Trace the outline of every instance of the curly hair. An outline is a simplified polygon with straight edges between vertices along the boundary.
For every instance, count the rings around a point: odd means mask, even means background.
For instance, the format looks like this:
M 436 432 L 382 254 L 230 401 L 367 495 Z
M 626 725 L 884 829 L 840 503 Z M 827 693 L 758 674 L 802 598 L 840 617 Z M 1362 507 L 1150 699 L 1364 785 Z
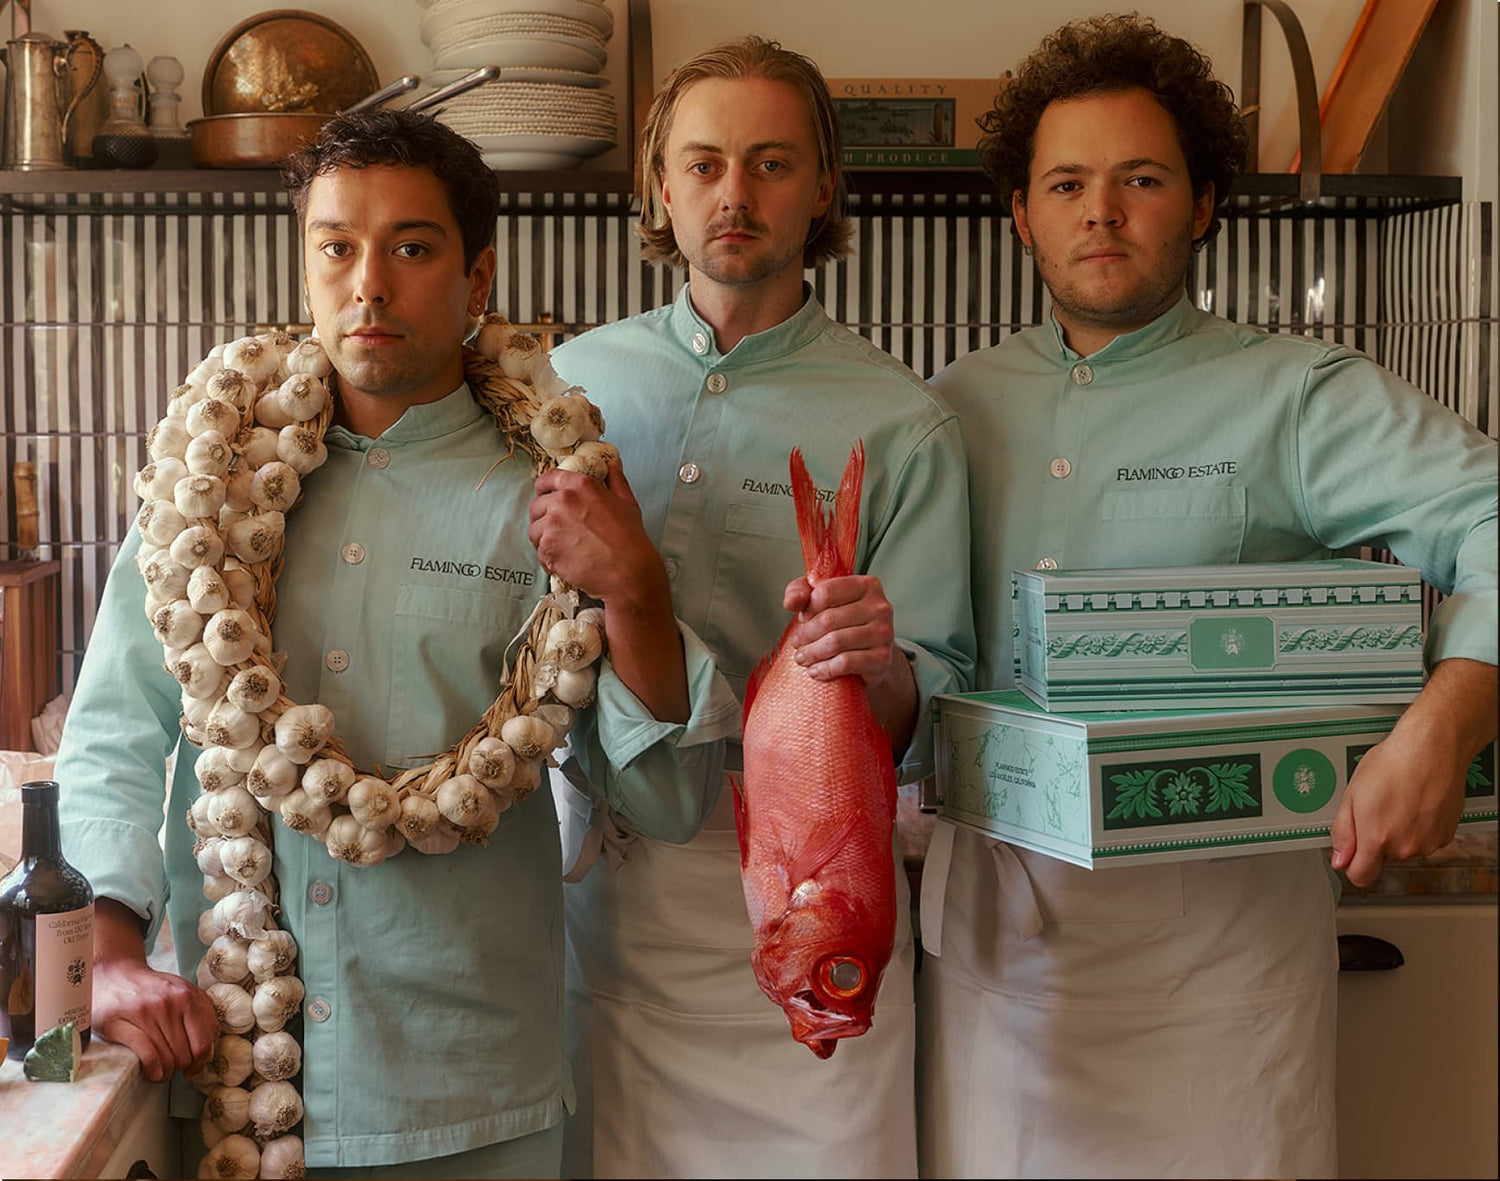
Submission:
M 819 68 L 809 58 L 782 48 L 778 43 L 752 35 L 705 51 L 675 68 L 654 97 L 642 132 L 640 156 L 641 214 L 637 229 L 644 259 L 682 269 L 688 263 L 680 251 L 662 195 L 666 145 L 675 111 L 684 93 L 695 83 L 707 79 L 760 78 L 790 84 L 806 98 L 818 149 L 820 170 L 834 179 L 834 193 L 828 209 L 811 224 L 804 246 L 804 267 L 814 267 L 846 256 L 853 231 L 845 210 L 845 185 L 840 160 L 839 127 L 831 95 Z
M 474 144 L 432 117 L 404 110 L 376 110 L 334 116 L 325 123 L 316 138 L 282 162 L 281 175 L 300 223 L 304 220 L 308 191 L 314 178 L 345 168 L 385 166 L 429 169 L 443 186 L 462 237 L 465 272 L 471 271 L 479 254 L 495 240 L 500 201 L 498 176 L 485 164 Z
M 1037 128 L 1045 109 L 1053 102 L 1137 88 L 1148 90 L 1173 119 L 1195 194 L 1201 195 L 1211 183 L 1217 204 L 1222 202 L 1245 167 L 1248 140 L 1231 90 L 1213 76 L 1210 60 L 1187 41 L 1162 32 L 1150 19 L 1133 14 L 1099 16 L 1065 25 L 1048 35 L 1000 90 L 991 109 L 981 117 L 980 164 L 1005 197 L 1019 190 L 1023 203 L 1028 186 Z M 1216 214 L 1194 246 L 1201 249 L 1217 234 L 1220 224 Z

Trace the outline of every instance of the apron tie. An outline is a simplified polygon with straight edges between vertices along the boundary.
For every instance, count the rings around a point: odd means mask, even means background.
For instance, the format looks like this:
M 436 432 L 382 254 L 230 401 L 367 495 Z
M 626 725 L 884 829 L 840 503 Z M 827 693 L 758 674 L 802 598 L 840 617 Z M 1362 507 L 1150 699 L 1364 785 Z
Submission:
M 923 863 L 919 909 L 919 930 L 923 954 L 941 958 L 946 889 L 951 867 L 956 825 L 940 817 L 935 823 Z M 992 838 L 984 838 L 994 860 L 1002 903 L 1010 920 L 1023 941 L 1032 939 L 1043 930 L 1044 924 L 1031 879 L 1011 845 Z
M 1001 899 L 1020 939 L 1029 941 L 1043 930 L 1044 924 L 1032 882 L 1014 849 L 1005 841 L 986 839 L 997 869 Z

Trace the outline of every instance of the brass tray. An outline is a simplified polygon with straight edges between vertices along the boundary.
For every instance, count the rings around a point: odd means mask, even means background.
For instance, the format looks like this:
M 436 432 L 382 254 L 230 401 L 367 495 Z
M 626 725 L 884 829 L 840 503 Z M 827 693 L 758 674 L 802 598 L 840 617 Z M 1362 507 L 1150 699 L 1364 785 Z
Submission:
M 360 43 L 339 24 L 315 13 L 301 10 L 271 10 L 254 15 L 232 28 L 218 43 L 208 61 L 201 88 L 205 115 L 277 112 L 335 113 L 377 90 L 379 83 L 372 61 Z

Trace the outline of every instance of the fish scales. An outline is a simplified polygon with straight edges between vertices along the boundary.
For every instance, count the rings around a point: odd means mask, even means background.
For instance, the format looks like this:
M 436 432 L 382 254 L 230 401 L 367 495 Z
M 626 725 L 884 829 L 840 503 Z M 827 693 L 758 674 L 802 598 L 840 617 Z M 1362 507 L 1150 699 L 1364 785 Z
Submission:
M 794 1037 L 820 1057 L 832 1055 L 839 1039 L 869 1030 L 879 983 L 895 943 L 896 895 L 892 840 L 896 806 L 896 784 L 889 735 L 874 719 L 862 681 L 856 676 L 818 682 L 796 663 L 788 639 L 797 622 L 793 619 L 773 653 L 756 670 L 746 691 L 744 736 L 744 782 L 735 788 L 745 898 L 756 940 L 751 963 L 761 989 L 786 1012 Z M 863 467 L 863 445 L 855 445 L 830 516 L 825 518 L 799 451 L 791 456 L 792 483 L 808 579 L 811 585 L 852 573 Z

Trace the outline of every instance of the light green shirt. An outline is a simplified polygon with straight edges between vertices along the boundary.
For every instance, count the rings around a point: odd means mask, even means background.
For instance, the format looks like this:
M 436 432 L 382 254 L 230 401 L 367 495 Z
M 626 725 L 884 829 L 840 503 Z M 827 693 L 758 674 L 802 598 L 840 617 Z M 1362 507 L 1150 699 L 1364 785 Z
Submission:
M 790 489 L 789 452 L 800 446 L 810 473 L 830 504 L 853 445 L 862 438 L 866 455 L 856 573 L 878 576 L 892 605 L 897 639 L 913 659 L 921 699 L 970 687 L 974 648 L 968 581 L 968 502 L 962 441 L 954 414 L 908 368 L 828 318 L 809 289 L 797 313 L 772 329 L 743 338 L 728 355 L 719 353 L 712 328 L 695 313 L 686 287 L 674 304 L 592 331 L 558 349 L 553 358 L 560 377 L 585 386 L 606 415 L 606 438 L 618 444 L 648 532 L 664 555 L 679 616 L 705 639 L 726 678 L 741 697 L 750 672 L 775 643 L 791 618 L 781 605 L 785 585 L 805 572 Z M 930 728 L 920 724 L 901 771 L 906 781 L 930 770 Z M 730 746 L 730 767 L 738 767 L 738 748 Z
M 281 890 L 279 921 L 297 937 L 307 998 L 303 1019 L 306 1153 L 311 1166 L 368 1166 L 456 1153 L 552 1126 L 574 1102 L 562 1046 L 562 910 L 557 815 L 545 787 L 504 813 L 488 845 L 430 857 L 409 850 L 375 868 L 357 869 L 331 859 L 322 845 L 276 826 L 275 869 Z M 329 461 L 304 480 L 305 501 L 288 516 L 285 570 L 277 586 L 276 647 L 291 653 L 283 676 L 291 699 L 332 707 L 340 736 L 358 766 L 392 770 L 422 763 L 463 736 L 497 694 L 504 649 L 524 625 L 545 583 L 527 534 L 533 475 L 523 455 L 490 469 L 506 453 L 500 434 L 464 386 L 438 402 L 415 406 L 374 442 L 335 426 L 328 433 Z M 133 530 L 109 579 L 70 711 L 57 764 L 66 855 L 101 895 L 118 899 L 150 921 L 152 937 L 167 905 L 183 974 L 192 979 L 199 958 L 196 921 L 205 904 L 183 813 L 199 792 L 192 768 L 197 749 L 178 739 L 179 694 L 145 618 Z M 596 708 L 583 712 L 572 734 L 573 748 L 612 807 L 645 832 L 673 842 L 690 839 L 715 802 L 722 773 L 723 737 L 738 730 L 737 705 L 702 644 L 683 629 L 693 714 L 687 725 L 657 722 L 604 662 Z M 157 840 L 163 809 L 163 759 L 178 749 L 168 814 L 165 868 Z
M 1449 596 L 1433 614 L 1426 650 L 1429 665 L 1449 656 L 1497 662 L 1496 444 L 1408 383 L 1351 349 L 1300 336 L 1271 335 L 1195 310 L 1185 297 L 1157 320 L 1083 360 L 1066 345 L 1055 321 L 953 362 L 933 382 L 962 418 L 971 459 L 976 625 L 980 646 L 980 686 L 1013 685 L 1010 572 L 1052 562 L 1071 569 L 1311 560 L 1360 544 L 1384 545 Z

